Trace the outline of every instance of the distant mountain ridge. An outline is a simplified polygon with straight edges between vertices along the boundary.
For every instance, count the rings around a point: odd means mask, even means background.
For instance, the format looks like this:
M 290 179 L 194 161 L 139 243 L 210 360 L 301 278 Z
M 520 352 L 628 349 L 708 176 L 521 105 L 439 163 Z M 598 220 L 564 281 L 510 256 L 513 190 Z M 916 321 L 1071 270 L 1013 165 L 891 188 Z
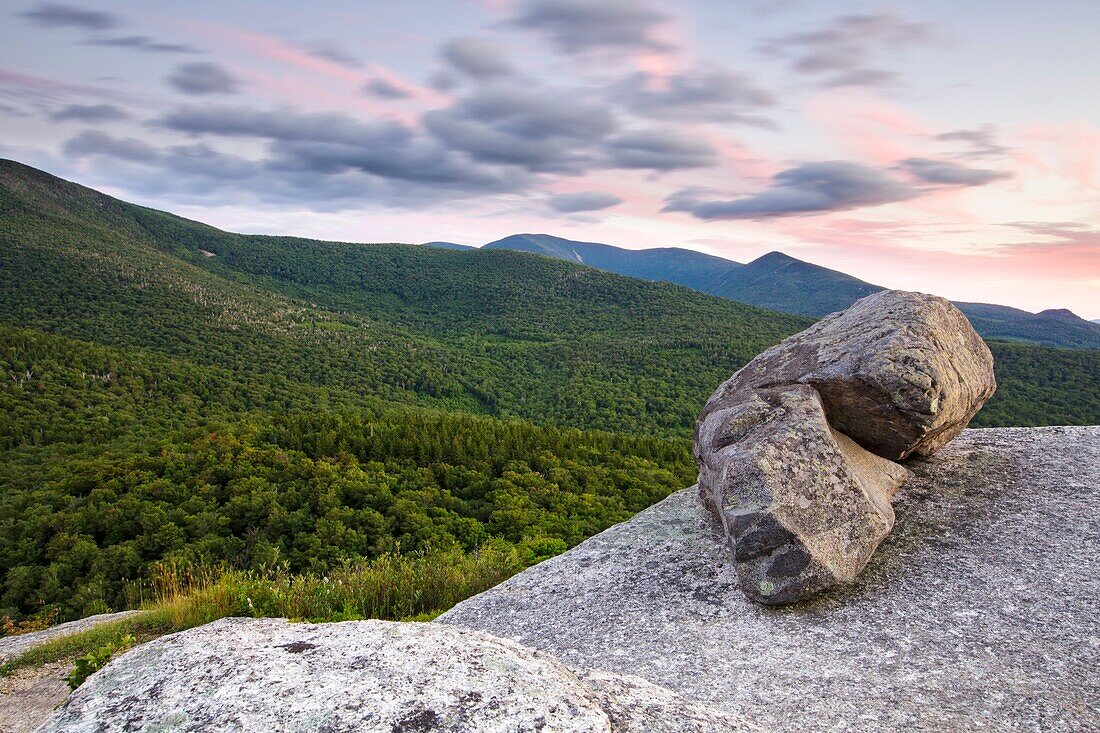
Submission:
M 522 251 L 554 257 L 625 275 L 653 281 L 670 282 L 708 293 L 733 271 L 743 267 L 739 263 L 683 248 L 659 248 L 644 250 L 629 250 L 605 244 L 575 241 L 543 234 L 517 234 L 487 244 L 482 248 L 487 250 L 504 249 Z
M 672 247 L 632 250 L 601 243 L 575 241 L 550 235 L 525 233 L 513 235 L 484 245 L 483 250 L 508 249 L 538 254 L 642 279 L 675 283 L 709 294 L 777 311 L 816 317 L 847 308 L 854 301 L 884 288 L 844 273 L 798 259 L 777 251 L 770 252 L 746 264 L 686 249 Z M 996 304 L 956 302 L 983 337 L 1016 340 L 1057 347 L 1100 349 L 1100 321 L 1085 321 L 1066 309 L 1051 309 L 1036 313 Z M 434 241 L 426 246 L 465 250 L 471 247 Z

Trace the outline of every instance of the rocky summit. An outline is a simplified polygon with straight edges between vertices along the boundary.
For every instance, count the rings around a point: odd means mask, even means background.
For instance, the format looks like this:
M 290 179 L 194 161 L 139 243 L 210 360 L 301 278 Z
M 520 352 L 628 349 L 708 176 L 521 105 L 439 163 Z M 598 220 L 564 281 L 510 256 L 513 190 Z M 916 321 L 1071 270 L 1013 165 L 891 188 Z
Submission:
M 779 733 L 881 733 L 901 731 L 1091 731 L 1100 729 L 1100 678 L 1096 673 L 1100 636 L 1096 607 L 1100 586 L 1094 560 L 1100 551 L 1100 427 L 967 430 L 932 457 L 909 462 L 913 476 L 896 494 L 897 523 L 856 583 L 793 606 L 775 607 L 753 603 L 740 594 L 736 570 L 713 519 L 691 488 L 452 609 L 436 622 L 480 629 L 553 654 L 568 664 L 634 674 Z
M 901 291 L 882 291 L 863 299 L 760 354 L 717 389 L 707 403 L 697 423 L 694 450 L 699 467 L 700 499 L 721 523 L 723 539 L 733 552 L 743 593 L 757 602 L 777 604 L 799 601 L 825 589 L 854 580 L 895 523 L 890 498 L 907 476 L 906 469 L 892 461 L 914 454 L 930 455 L 963 430 L 995 390 L 992 354 L 960 311 L 943 298 Z
M 225 619 L 147 643 L 117 659 L 82 685 L 42 730 L 58 733 L 133 731 L 354 731 L 385 733 L 494 733 L 499 731 L 559 733 L 729 733 L 761 730 L 736 716 L 713 710 L 635 676 L 568 668 L 550 656 L 480 632 L 435 624 L 358 621 L 327 624 L 289 623 L 282 619 Z

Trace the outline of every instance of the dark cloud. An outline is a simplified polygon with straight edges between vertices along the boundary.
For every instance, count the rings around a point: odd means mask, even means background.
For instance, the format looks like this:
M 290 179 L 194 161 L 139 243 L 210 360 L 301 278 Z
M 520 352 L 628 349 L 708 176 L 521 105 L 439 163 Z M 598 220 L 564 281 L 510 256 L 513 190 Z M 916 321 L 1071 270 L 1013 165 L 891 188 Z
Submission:
M 665 20 L 665 16 L 634 0 L 602 0 L 595 2 L 588 0 L 528 0 L 520 5 L 516 14 L 509 22 L 512 26 L 545 34 L 564 52 L 572 54 L 602 49 L 619 50 L 639 49 L 665 50 L 665 45 L 655 39 L 652 34 L 656 27 Z
M 622 203 L 622 199 L 607 193 L 596 191 L 583 191 L 585 192 L 567 193 L 551 196 L 548 201 L 551 208 L 560 213 L 572 213 L 602 210 Z
M 393 100 L 404 99 L 413 95 L 408 90 L 381 78 L 376 78 L 369 81 L 363 85 L 362 90 L 364 94 L 382 99 Z
M 458 84 L 458 80 L 451 74 L 445 71 L 438 71 L 431 75 L 427 82 L 428 86 L 440 92 L 448 92 L 454 89 Z
M 712 166 L 715 162 L 715 151 L 705 142 L 671 130 L 643 130 L 625 133 L 609 139 L 605 147 L 613 167 L 637 169 L 648 169 L 664 171 Z
M 221 66 L 208 62 L 198 62 L 180 65 L 167 79 L 170 84 L 178 90 L 187 94 L 195 95 L 216 94 L 231 94 L 237 92 L 240 82 Z
M 333 41 L 325 39 L 299 44 L 305 52 L 317 58 L 349 68 L 358 68 L 362 65 L 361 61 L 346 52 Z
M 188 45 L 162 42 L 143 35 L 131 35 L 128 36 L 93 38 L 82 42 L 87 45 L 121 48 L 151 53 L 198 53 L 197 49 Z
M 767 40 L 760 48 L 766 54 L 787 59 L 794 71 L 814 77 L 825 86 L 880 85 L 894 80 L 894 74 L 871 67 L 871 62 L 880 50 L 893 51 L 901 47 L 929 41 L 932 36 L 930 25 L 906 21 L 891 13 L 880 12 L 872 14 L 839 16 L 823 29 L 792 34 Z
M 612 87 L 610 95 L 637 115 L 658 119 L 700 121 L 738 121 L 767 126 L 771 126 L 768 121 L 752 113 L 773 105 L 776 101 L 771 93 L 755 85 L 745 76 L 716 68 L 699 68 L 671 75 L 661 86 L 652 85 L 650 77 L 642 73 L 633 74 Z
M 967 129 L 951 131 L 935 135 L 935 140 L 950 142 L 960 142 L 968 145 L 968 150 L 961 154 L 965 157 L 979 158 L 1003 156 L 1010 150 L 996 141 L 996 129 L 989 124 L 976 129 Z
M 615 129 L 616 123 L 610 110 L 600 104 L 587 102 L 557 90 L 537 89 L 509 85 L 481 88 L 447 108 L 428 112 L 423 117 L 423 124 L 450 149 L 462 150 L 481 161 L 521 166 L 533 172 L 578 172 L 593 163 L 593 148 Z
M 133 162 L 151 162 L 158 157 L 157 149 L 143 141 L 132 138 L 117 138 L 96 130 L 85 130 L 65 143 L 62 150 L 68 157 L 77 158 L 95 156 L 105 156 Z
M 288 106 L 270 110 L 263 110 L 242 106 L 214 105 L 186 105 L 178 108 L 155 121 L 155 126 L 195 135 L 209 134 L 227 137 L 251 137 L 282 141 L 318 141 L 353 145 L 361 141 L 365 144 L 382 144 L 400 142 L 408 133 L 408 129 L 396 122 L 383 120 L 363 122 L 341 113 L 302 113 Z
M 497 44 L 484 39 L 463 37 L 450 40 L 442 47 L 442 55 L 454 68 L 476 79 L 484 79 L 503 76 L 512 73 L 512 69 Z
M 113 105 L 107 104 L 94 104 L 88 105 L 70 104 L 50 114 L 49 118 L 54 122 L 75 121 L 90 123 L 114 121 L 129 118 L 129 114 Z
M 758 193 L 729 200 L 705 200 L 695 191 L 681 192 L 670 197 L 663 211 L 682 211 L 704 220 L 731 219 L 750 219 L 829 212 L 890 203 L 908 199 L 918 194 L 914 189 L 876 169 L 848 162 L 836 161 L 804 164 L 782 171 L 774 176 L 770 187 Z
M 994 181 L 1008 178 L 1012 175 L 1007 172 L 967 167 L 953 162 L 926 158 L 910 158 L 900 162 L 902 166 L 912 175 L 921 181 L 928 183 L 948 185 L 973 186 L 985 185 Z
M 339 113 L 300 113 L 290 108 L 260 110 L 244 107 L 208 106 L 181 108 L 155 122 L 158 126 L 189 134 L 255 138 L 269 141 L 269 157 L 264 161 L 267 169 L 302 176 L 325 176 L 359 173 L 387 181 L 420 186 L 420 190 L 396 187 L 418 201 L 434 197 L 462 196 L 523 188 L 530 183 L 523 172 L 474 160 L 467 154 L 443 146 L 435 139 L 393 120 L 360 121 Z
M 120 24 L 117 17 L 110 13 L 57 3 L 38 3 L 33 9 L 18 14 L 36 25 L 49 28 L 68 27 L 99 31 L 110 29 Z

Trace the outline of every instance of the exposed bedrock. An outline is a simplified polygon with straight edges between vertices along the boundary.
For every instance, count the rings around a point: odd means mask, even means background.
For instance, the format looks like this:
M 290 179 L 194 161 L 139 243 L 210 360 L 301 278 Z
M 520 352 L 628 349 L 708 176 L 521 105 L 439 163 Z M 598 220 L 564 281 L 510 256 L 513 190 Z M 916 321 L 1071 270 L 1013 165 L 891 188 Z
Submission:
M 743 592 L 755 601 L 775 604 L 790 603 L 856 577 L 894 524 L 890 499 L 909 473 L 894 461 L 914 453 L 929 455 L 961 432 L 995 390 L 992 355 L 961 312 L 943 298 L 901 291 L 882 291 L 861 300 L 759 355 L 722 385 L 708 401 L 697 423 L 694 450 L 700 469 L 699 491 L 704 505 L 718 518 L 734 556 Z
M 40 730 L 50 733 L 149 731 L 248 731 L 460 733 L 511 731 L 552 733 L 730 733 L 761 730 L 739 717 L 714 710 L 636 677 L 567 667 L 550 656 L 481 632 L 435 624 L 358 621 L 324 624 L 289 623 L 285 620 L 232 618 L 157 639 L 120 656 L 87 680 Z

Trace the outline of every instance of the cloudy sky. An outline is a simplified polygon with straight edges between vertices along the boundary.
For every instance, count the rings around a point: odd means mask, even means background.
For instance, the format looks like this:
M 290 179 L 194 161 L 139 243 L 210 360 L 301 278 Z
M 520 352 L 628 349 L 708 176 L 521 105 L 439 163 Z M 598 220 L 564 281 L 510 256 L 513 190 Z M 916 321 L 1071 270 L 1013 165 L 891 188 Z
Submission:
M 272 3 L 258 0 L 51 3 L 4 0 L 0 25 L 0 154 L 123 197 L 234 230 L 357 241 L 453 241 L 478 245 L 515 232 L 538 232 L 629 247 L 683 246 L 745 262 L 774 249 L 884 285 L 1037 310 L 1065 306 L 1088 318 L 1100 318 L 1100 5 L 1093 0 L 933 0 L 897 4 L 808 0 L 651 1 L 603 0 L 376 0 Z

